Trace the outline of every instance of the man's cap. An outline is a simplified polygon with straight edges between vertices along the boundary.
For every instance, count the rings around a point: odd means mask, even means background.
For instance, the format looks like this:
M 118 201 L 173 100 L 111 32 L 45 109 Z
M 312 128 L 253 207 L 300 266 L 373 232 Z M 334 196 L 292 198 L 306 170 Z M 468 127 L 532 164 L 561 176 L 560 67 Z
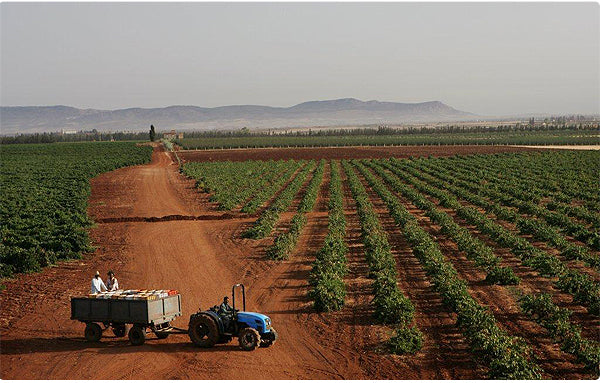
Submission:
M 228 300 L 228 296 L 226 296 L 225 295 L 224 300 Z
M 95 276 L 100 276 L 100 275 L 99 271 L 96 271 L 95 274 Z
M 114 272 L 111 270 L 109 270 L 107 274 L 110 275 L 114 275 Z

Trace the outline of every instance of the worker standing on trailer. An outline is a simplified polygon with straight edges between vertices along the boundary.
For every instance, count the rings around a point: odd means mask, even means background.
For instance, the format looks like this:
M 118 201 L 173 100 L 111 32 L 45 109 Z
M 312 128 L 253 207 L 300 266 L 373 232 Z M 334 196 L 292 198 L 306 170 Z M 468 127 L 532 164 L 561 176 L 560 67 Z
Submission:
M 91 282 L 91 293 L 93 294 L 102 292 L 103 288 L 105 292 L 108 290 L 106 286 L 100 277 L 100 274 L 97 270 Z
M 115 291 L 119 289 L 119 286 L 118 281 L 114 274 L 115 273 L 111 270 L 107 272 L 108 277 L 106 285 L 108 291 Z

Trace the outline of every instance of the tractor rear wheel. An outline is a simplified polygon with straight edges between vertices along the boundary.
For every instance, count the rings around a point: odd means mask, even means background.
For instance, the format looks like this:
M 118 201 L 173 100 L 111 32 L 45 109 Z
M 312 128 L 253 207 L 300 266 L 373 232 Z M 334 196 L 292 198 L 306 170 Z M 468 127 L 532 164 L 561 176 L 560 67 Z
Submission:
M 260 335 L 258 331 L 252 328 L 245 328 L 240 331 L 239 338 L 239 343 L 242 350 L 247 351 L 252 351 L 259 347 L 261 340 Z
M 132 344 L 137 346 L 140 345 L 144 344 L 146 337 L 146 332 L 144 328 L 139 326 L 134 326 L 130 329 L 129 334 L 129 339 Z
M 188 333 L 191 340 L 196 346 L 208 348 L 214 346 L 219 339 L 219 333 L 216 321 L 207 315 L 200 314 L 198 315 L 192 315 L 190 319 Z
M 96 323 L 87 323 L 86 327 L 84 332 L 86 340 L 90 342 L 97 342 L 101 339 L 102 333 L 102 328 Z

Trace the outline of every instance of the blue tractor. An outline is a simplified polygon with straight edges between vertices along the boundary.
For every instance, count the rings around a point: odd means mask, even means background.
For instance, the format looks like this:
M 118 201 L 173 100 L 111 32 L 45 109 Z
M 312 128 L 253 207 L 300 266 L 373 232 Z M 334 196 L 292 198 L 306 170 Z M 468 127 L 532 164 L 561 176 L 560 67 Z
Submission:
M 188 331 L 189 337 L 196 346 L 208 348 L 212 347 L 216 344 L 229 343 L 234 337 L 238 338 L 240 347 L 246 351 L 252 351 L 259 347 L 268 347 L 274 344 L 277 339 L 277 334 L 273 327 L 269 317 L 259 313 L 247 312 L 246 309 L 245 288 L 243 284 L 237 284 L 232 287 L 232 298 L 233 312 L 226 314 L 219 312 L 219 306 L 214 306 L 208 310 L 191 314 Z M 236 289 L 241 288 L 242 295 L 243 311 L 236 310 Z

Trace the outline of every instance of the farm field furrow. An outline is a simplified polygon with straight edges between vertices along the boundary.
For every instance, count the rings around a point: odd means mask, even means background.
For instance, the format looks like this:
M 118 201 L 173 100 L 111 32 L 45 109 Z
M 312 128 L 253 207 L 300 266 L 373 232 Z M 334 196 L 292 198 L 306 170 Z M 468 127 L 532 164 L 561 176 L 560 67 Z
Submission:
M 456 195 L 459 195 L 478 207 L 495 216 L 500 222 L 504 222 L 510 229 L 529 239 L 545 250 L 553 252 L 555 248 L 560 259 L 568 261 L 581 260 L 587 264 L 596 268 L 596 272 L 584 270 L 582 272 L 589 273 L 597 279 L 597 270 L 600 266 L 598 254 L 568 241 L 561 234 L 537 220 L 520 215 L 516 212 L 500 203 L 496 203 L 494 199 L 483 198 L 466 187 L 457 185 L 461 181 L 457 182 L 455 177 L 448 175 L 447 172 L 432 170 L 426 167 L 418 166 L 417 170 L 410 168 L 410 164 L 404 164 L 396 162 L 397 166 L 408 165 L 405 169 L 420 177 L 433 176 L 437 182 L 444 183 L 445 187 Z M 570 262 L 572 268 L 582 269 L 576 264 Z
M 545 236 L 557 247 L 566 249 L 571 245 L 567 241 L 573 242 L 579 252 L 586 252 L 590 263 L 600 263 L 589 251 L 598 250 L 600 245 L 600 237 L 598 233 L 574 222 L 565 215 L 556 212 L 552 213 L 545 208 L 538 205 L 536 198 L 528 193 L 519 192 L 515 191 L 514 181 L 509 183 L 500 180 L 496 177 L 483 177 L 480 172 L 460 170 L 460 167 L 453 167 L 453 175 L 456 180 L 455 185 L 463 187 L 468 190 L 476 193 L 490 201 L 498 201 L 504 206 L 514 208 L 525 218 L 533 216 L 541 218 L 545 221 L 528 219 L 529 226 L 533 225 L 536 230 L 544 233 L 549 232 Z M 482 178 L 490 181 L 482 185 Z M 561 230 L 565 233 L 564 237 L 560 234 Z M 581 248 L 586 245 L 589 249 Z M 575 239 L 567 236 L 572 235 Z M 552 233 L 553 229 L 557 233 Z
M 393 361 L 411 370 L 418 371 L 418 379 L 455 379 L 459 377 L 466 378 L 486 375 L 486 368 L 475 362 L 467 341 L 456 325 L 456 315 L 443 304 L 443 299 L 430 282 L 421 263 L 417 260 L 402 233 L 401 229 L 387 213 L 387 207 L 378 204 L 379 200 L 371 198 L 376 194 L 370 187 L 367 192 L 377 210 L 380 221 L 389 236 L 395 261 L 399 287 L 404 291 L 415 306 L 415 324 L 424 335 L 423 346 L 412 358 L 391 355 Z M 365 287 L 368 283 L 366 276 L 369 268 L 362 256 L 361 261 L 365 264 L 357 272 Z M 355 210 L 355 202 L 348 187 L 347 194 L 349 212 Z M 359 251 L 356 257 L 361 257 L 360 247 L 364 246 L 361 242 L 357 247 Z M 360 230 L 358 234 L 357 242 L 360 242 Z M 370 294 L 369 300 L 373 298 Z
M 518 236 L 512 232 L 510 227 L 506 227 L 496 222 L 482 212 L 470 206 L 463 207 L 456 199 L 446 199 L 445 205 L 458 208 L 461 216 L 476 225 L 487 234 L 491 235 L 502 244 L 510 247 L 515 255 L 520 258 L 528 265 L 534 268 L 544 275 L 560 278 L 556 282 L 557 287 L 564 291 L 572 294 L 580 302 L 597 315 L 598 303 L 597 284 L 585 273 L 568 268 L 556 255 L 541 250 L 523 238 Z M 420 188 L 436 195 L 440 198 L 446 198 L 448 192 L 440 190 L 438 187 L 454 192 L 452 185 L 434 178 L 425 176 L 421 172 L 413 171 L 411 177 L 416 177 L 426 182 L 427 186 L 421 184 Z M 402 177 L 402 169 L 397 168 L 400 164 L 396 161 L 395 166 L 383 163 L 388 169 Z M 459 192 L 454 194 L 471 202 L 473 200 L 468 193 Z M 410 166 L 405 169 L 410 170 Z
M 304 185 L 298 195 L 300 198 L 298 206 L 294 201 L 289 208 L 298 210 L 291 219 L 289 227 L 287 231 L 281 233 L 275 237 L 273 245 L 267 251 L 267 256 L 272 259 L 280 260 L 288 258 L 295 248 L 299 237 L 302 233 L 302 231 L 307 222 L 306 213 L 312 210 L 316 202 L 323 177 L 323 173 L 326 162 L 322 159 L 312 173 L 310 180 Z
M 469 292 L 477 301 L 490 309 L 501 327 L 508 330 L 510 334 L 524 338 L 527 342 L 536 356 L 537 361 L 545 373 L 552 377 L 566 377 L 577 378 L 585 375 L 585 368 L 581 365 L 576 365 L 574 356 L 563 354 L 559 346 L 548 335 L 545 330 L 520 310 L 515 294 L 505 287 L 486 283 L 486 273 L 472 261 L 465 257 L 464 252 L 460 251 L 455 242 L 445 234 L 442 228 L 429 220 L 423 219 L 418 222 L 430 235 L 436 239 L 443 253 L 456 269 L 460 277 L 467 282 Z M 397 194 L 398 198 L 413 215 L 422 217 L 428 214 L 422 210 L 402 196 L 406 194 Z M 509 288 L 518 290 L 520 286 Z M 362 168 L 361 172 L 370 170 Z
M 511 157 L 504 156 L 490 157 L 481 156 L 469 161 L 453 158 L 448 161 L 435 161 L 442 166 L 453 165 L 471 169 L 473 173 L 483 178 L 487 175 L 482 170 L 489 170 L 488 176 L 495 176 L 502 172 L 502 180 L 512 180 L 515 187 L 522 190 L 535 200 L 540 196 L 551 197 L 568 204 L 572 202 L 572 198 L 580 198 L 586 203 L 597 202 L 599 198 L 595 192 L 595 181 L 598 175 L 593 173 L 598 162 L 598 156 L 595 150 L 578 154 L 568 152 L 553 156 L 546 156 L 541 153 Z M 548 167 L 552 165 L 552 172 L 548 172 Z M 563 172 L 562 168 L 569 169 Z M 578 164 L 574 168 L 573 164 Z
M 551 292 L 554 297 L 560 302 L 561 307 L 568 309 L 574 313 L 572 322 L 582 326 L 584 337 L 591 339 L 597 336 L 597 330 L 600 325 L 600 317 L 589 314 L 585 308 L 579 304 L 573 301 L 573 296 L 559 290 L 554 286 L 555 278 L 550 278 L 543 276 L 530 267 L 525 265 L 522 260 L 513 254 L 510 248 L 504 247 L 499 244 L 488 235 L 484 234 L 478 227 L 470 223 L 459 215 L 455 209 L 451 208 L 445 207 L 440 200 L 429 194 L 424 194 L 432 203 L 436 203 L 438 208 L 442 210 L 447 214 L 451 216 L 454 221 L 462 227 L 469 231 L 470 235 L 479 239 L 486 246 L 493 250 L 494 254 L 499 258 L 500 262 L 499 266 L 511 268 L 519 280 L 518 286 L 524 293 L 529 294 L 543 292 Z M 408 181 L 406 183 L 407 187 L 418 189 Z M 394 173 L 389 172 L 388 176 Z
M 531 377 L 539 377 L 541 372 L 538 366 L 530 358 L 530 351 L 526 346 L 500 328 L 489 311 L 474 300 L 467 290 L 467 286 L 463 280 L 458 277 L 456 270 L 444 257 L 439 247 L 431 236 L 419 226 L 416 219 L 384 185 L 381 181 L 367 172 L 363 173 L 370 187 L 374 188 L 387 205 L 390 213 L 403 229 L 403 233 L 413 249 L 413 253 L 422 264 L 435 287 L 442 295 L 445 303 L 458 314 L 461 331 L 468 338 L 473 350 L 490 369 L 488 377 L 520 378 Z M 489 342 L 494 338 L 496 342 Z

